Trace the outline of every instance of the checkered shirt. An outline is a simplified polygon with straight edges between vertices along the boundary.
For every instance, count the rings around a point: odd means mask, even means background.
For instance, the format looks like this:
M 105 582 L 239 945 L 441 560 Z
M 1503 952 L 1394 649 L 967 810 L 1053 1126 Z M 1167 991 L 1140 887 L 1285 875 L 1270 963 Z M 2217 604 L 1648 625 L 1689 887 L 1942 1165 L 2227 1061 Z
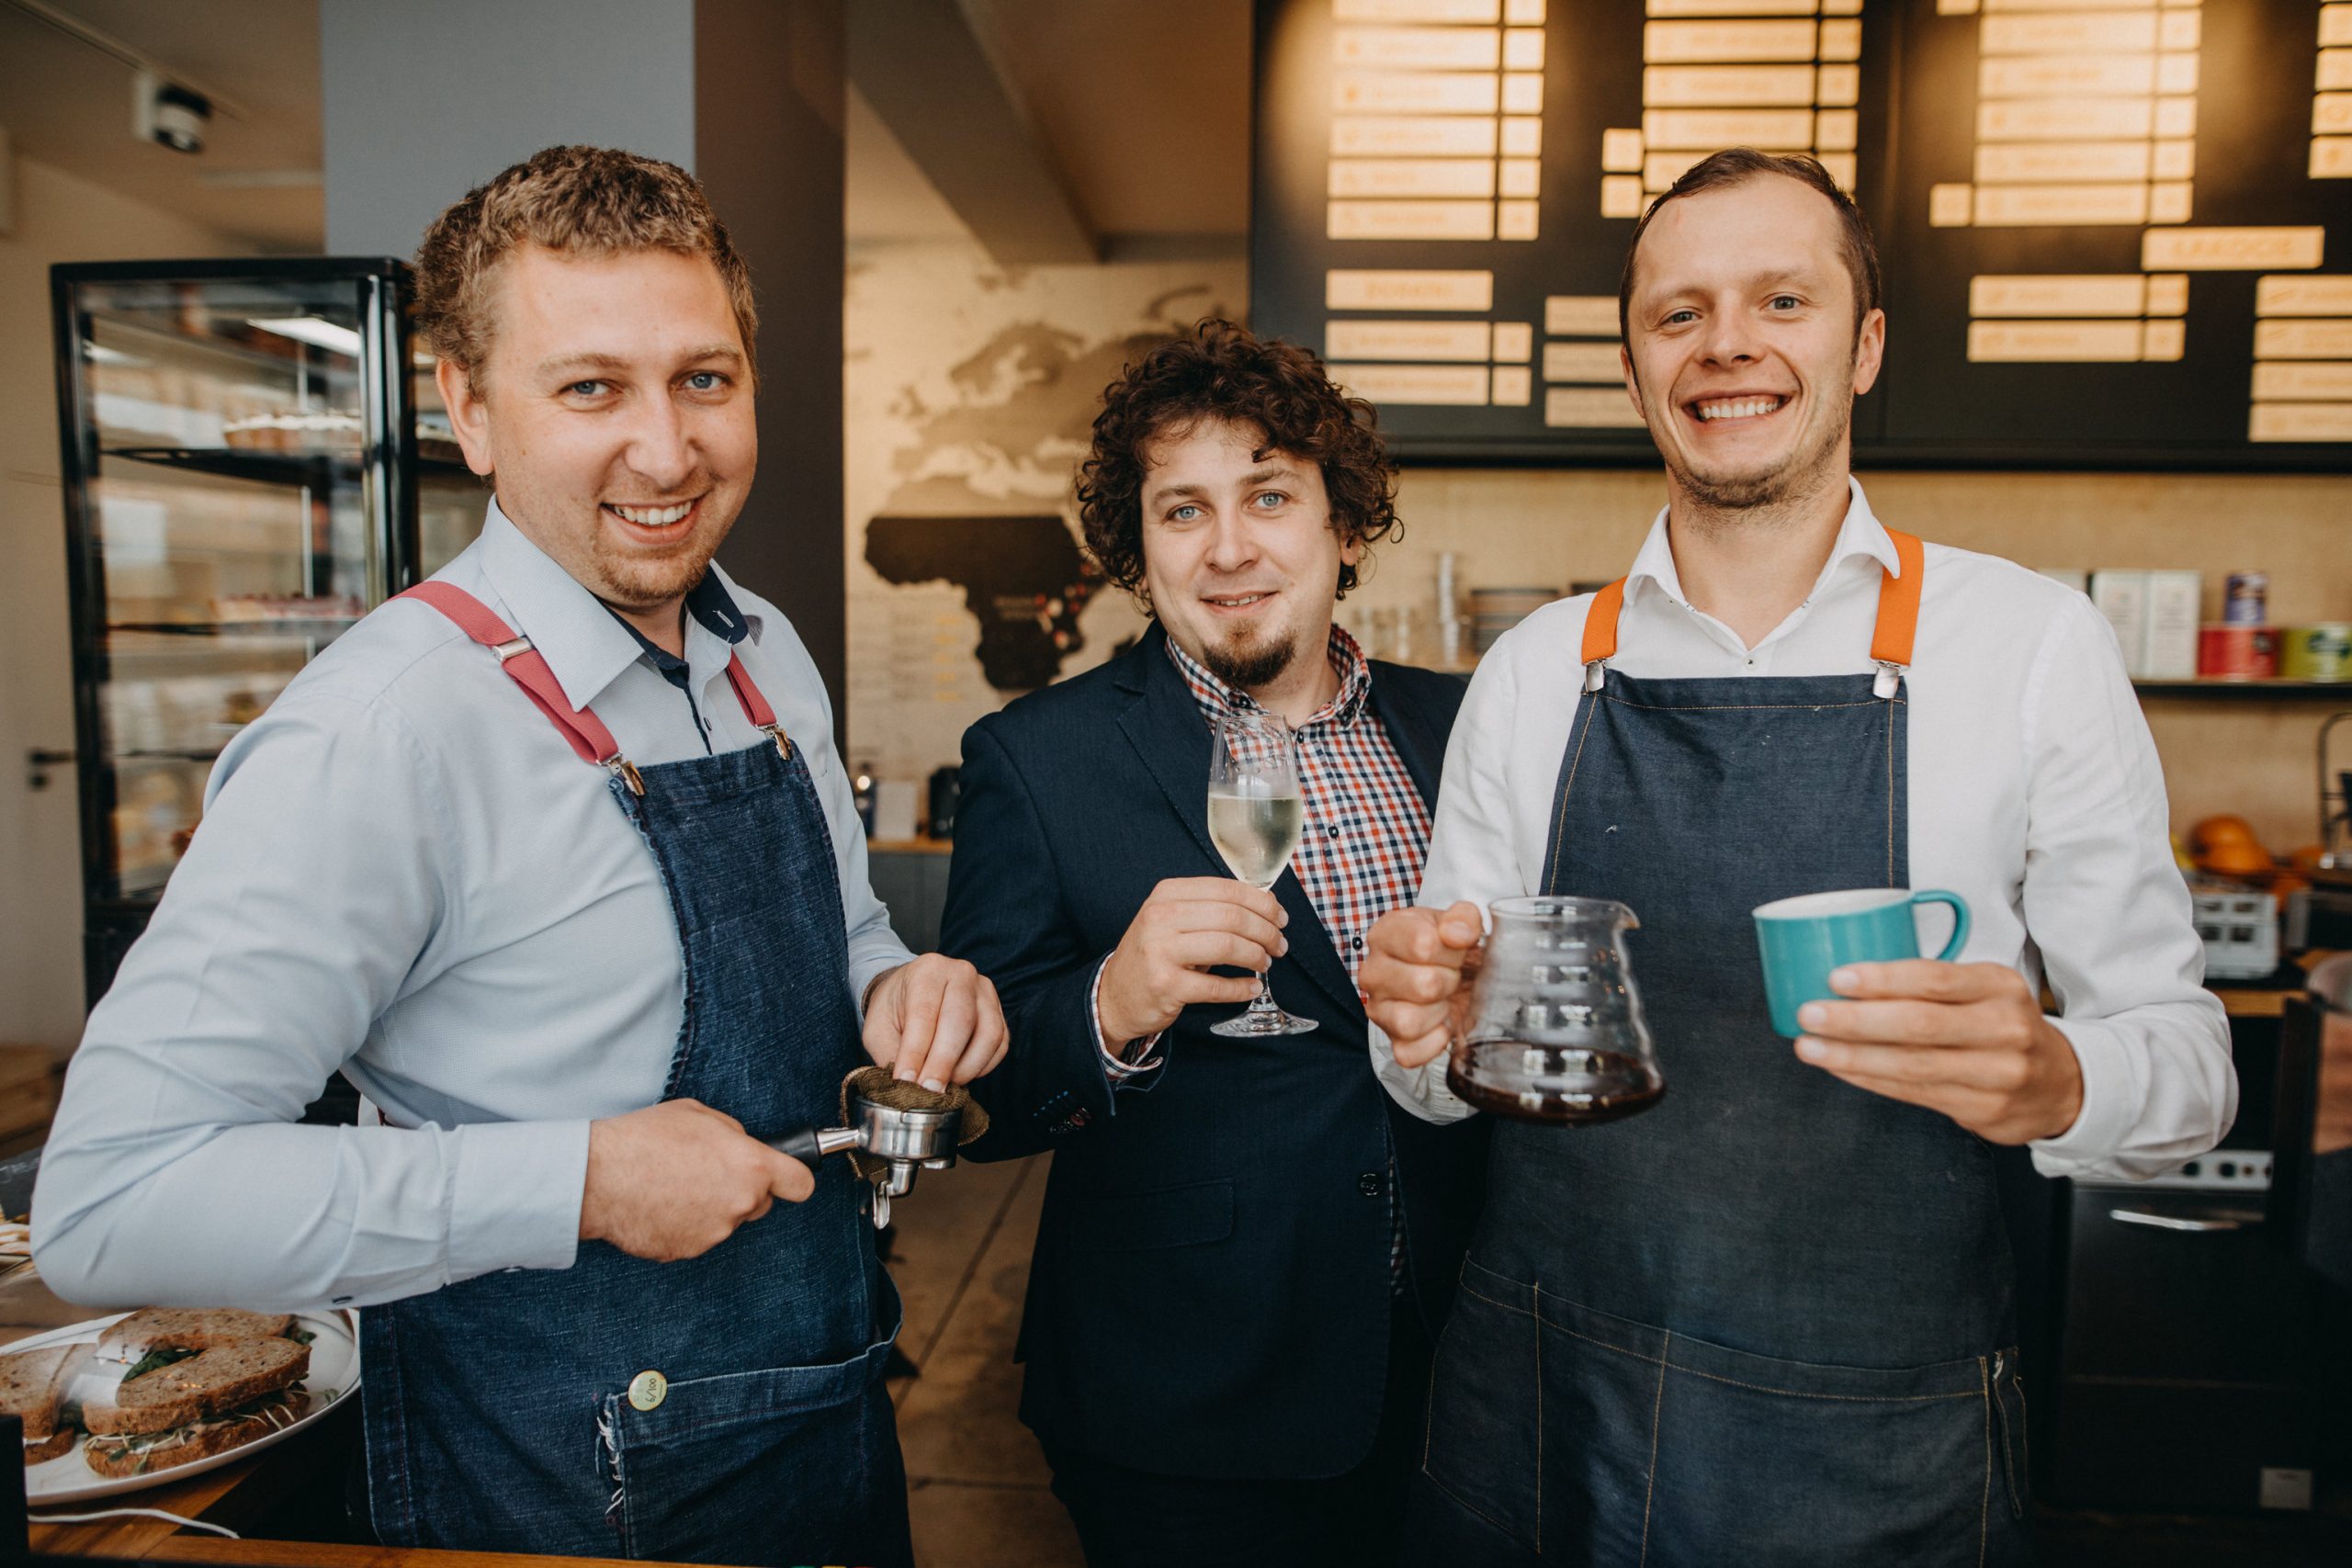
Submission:
M 1306 822 L 1290 865 L 1353 981 L 1363 960 L 1366 932 L 1381 914 L 1414 902 L 1429 844 L 1431 817 L 1385 728 L 1369 707 L 1372 671 L 1355 639 L 1335 624 L 1330 630 L 1329 657 L 1340 683 L 1336 696 L 1295 728 Z M 1259 707 L 1248 694 L 1228 686 L 1184 652 L 1171 637 L 1165 647 L 1206 718 L 1212 722 L 1225 712 Z

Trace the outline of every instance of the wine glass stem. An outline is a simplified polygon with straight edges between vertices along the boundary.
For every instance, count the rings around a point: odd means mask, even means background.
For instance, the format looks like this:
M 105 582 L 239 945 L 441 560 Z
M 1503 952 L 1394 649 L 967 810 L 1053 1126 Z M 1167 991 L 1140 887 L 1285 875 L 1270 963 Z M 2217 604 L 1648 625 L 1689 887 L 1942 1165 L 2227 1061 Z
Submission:
M 1266 973 L 1261 973 L 1259 988 L 1249 1008 L 1249 1012 L 1255 1015 L 1271 1017 L 1278 1014 L 1280 1010 L 1271 995 L 1270 976 Z

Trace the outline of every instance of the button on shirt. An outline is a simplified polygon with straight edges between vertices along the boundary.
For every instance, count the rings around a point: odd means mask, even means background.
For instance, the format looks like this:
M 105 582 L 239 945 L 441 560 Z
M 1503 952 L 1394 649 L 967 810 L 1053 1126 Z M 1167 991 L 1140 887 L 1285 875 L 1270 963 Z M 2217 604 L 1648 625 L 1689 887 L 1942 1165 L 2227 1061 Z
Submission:
M 50 1142 L 34 1207 L 44 1271 L 76 1302 L 293 1306 L 392 1300 L 504 1267 L 566 1268 L 575 1251 L 590 1122 L 660 1101 L 684 1017 L 680 937 L 653 860 L 594 765 L 582 761 L 485 649 L 427 604 L 403 600 L 382 607 L 328 648 L 223 754 L 209 781 L 206 815 L 150 926 L 89 1021 Z M 492 505 L 481 537 L 441 573 L 535 641 L 574 708 L 592 707 L 640 766 L 771 744 L 746 718 L 724 672 L 735 649 L 807 760 L 835 847 L 854 996 L 909 955 L 869 888 L 864 842 L 819 674 L 785 617 L 713 570 L 684 626 L 684 693 L 656 669 L 631 631 Z M 290 1125 L 340 1067 L 391 1125 L 335 1128 Z
M 1961 892 L 1974 917 L 1962 961 L 2007 964 L 2052 991 L 2083 1072 L 2083 1107 L 2073 1129 L 2030 1146 L 2044 1176 L 2134 1178 L 2155 1175 L 2213 1146 L 2233 1120 L 2237 1090 L 2222 1004 L 2201 987 L 2203 956 L 2186 886 L 2169 854 L 2167 803 L 2158 759 L 2109 628 L 2084 595 L 2009 562 L 1929 543 L 1908 700 L 1908 811 L 1910 885 Z M 1539 890 L 1558 773 L 1577 703 L 1577 672 L 1589 594 L 1547 605 L 1503 637 L 1480 663 L 1451 739 L 1421 903 L 1439 908 L 1464 899 L 1480 904 Z M 1662 510 L 1628 575 L 1614 667 L 1630 677 L 1665 679 L 1866 673 L 1883 572 L 1899 564 L 1858 482 L 1828 562 L 1804 603 L 1754 647 L 1688 601 L 1679 581 Z M 1372 1057 L 1394 1098 L 1430 1121 L 1450 1121 L 1470 1111 L 1443 1084 L 1443 1057 L 1414 1073 L 1398 1067 L 1375 1027 Z M 1662 1065 L 1672 1082 L 1671 1042 L 1660 1042 Z

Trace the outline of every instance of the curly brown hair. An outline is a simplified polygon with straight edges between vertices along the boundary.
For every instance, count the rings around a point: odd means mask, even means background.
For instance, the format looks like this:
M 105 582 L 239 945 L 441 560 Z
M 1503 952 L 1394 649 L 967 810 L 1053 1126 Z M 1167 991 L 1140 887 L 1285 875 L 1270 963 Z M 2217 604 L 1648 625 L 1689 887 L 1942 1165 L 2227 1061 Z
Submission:
M 1150 607 L 1145 578 L 1140 498 L 1148 448 L 1161 437 L 1212 421 L 1253 426 L 1262 433 L 1264 448 L 1318 464 L 1327 488 L 1333 533 L 1363 545 L 1401 539 L 1404 529 L 1394 510 L 1396 468 L 1377 429 L 1376 411 L 1329 381 L 1320 358 L 1304 347 L 1277 339 L 1262 339 L 1230 321 L 1207 319 L 1185 334 L 1155 346 L 1106 388 L 1077 490 L 1085 542 L 1106 579 Z M 1341 599 L 1358 583 L 1357 567 L 1342 563 L 1335 589 Z
M 749 269 L 693 176 L 674 164 L 612 149 L 567 144 L 546 149 L 493 176 L 440 214 L 427 229 L 415 258 L 417 331 L 429 350 L 462 369 L 479 394 L 495 326 L 489 290 L 501 263 L 522 243 L 591 258 L 655 249 L 709 258 L 724 284 L 743 344 L 748 377 L 756 387 L 756 317 Z

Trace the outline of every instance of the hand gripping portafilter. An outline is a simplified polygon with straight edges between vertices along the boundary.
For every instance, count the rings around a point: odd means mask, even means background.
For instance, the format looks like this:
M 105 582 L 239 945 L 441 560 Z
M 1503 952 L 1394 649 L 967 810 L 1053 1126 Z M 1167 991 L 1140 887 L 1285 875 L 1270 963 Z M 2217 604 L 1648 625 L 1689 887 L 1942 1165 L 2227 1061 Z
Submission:
M 956 1164 L 956 1148 L 981 1135 L 989 1126 L 986 1111 L 961 1084 L 938 1092 L 893 1078 L 887 1068 L 867 1065 L 844 1077 L 842 1092 L 842 1126 L 822 1129 L 806 1126 L 772 1142 L 771 1146 L 815 1169 L 826 1155 L 846 1152 L 858 1174 L 873 1185 L 872 1219 L 877 1230 L 888 1223 L 891 1200 L 910 1192 L 917 1168 L 946 1169 Z

